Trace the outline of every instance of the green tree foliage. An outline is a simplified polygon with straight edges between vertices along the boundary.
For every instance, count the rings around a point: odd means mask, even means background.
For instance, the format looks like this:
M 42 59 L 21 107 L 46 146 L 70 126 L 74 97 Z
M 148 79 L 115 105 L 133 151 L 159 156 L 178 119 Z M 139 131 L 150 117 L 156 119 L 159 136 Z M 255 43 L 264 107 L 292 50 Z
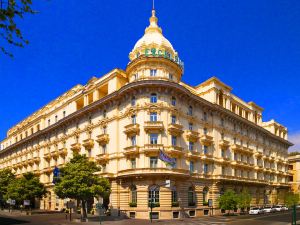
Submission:
M 19 18 L 23 18 L 25 14 L 31 14 L 36 13 L 32 10 L 31 6 L 32 4 L 32 0 L 0 0 L 0 37 L 4 40 L 11 45 L 20 47 L 24 47 L 25 44 L 28 44 L 28 40 L 24 39 L 23 35 L 21 31 L 17 25 L 16 20 Z M 0 51 L 12 57 L 13 55 L 9 52 L 8 52 L 6 48 L 1 44 L 0 47 Z
M 238 197 L 234 191 L 229 189 L 230 190 L 226 190 L 226 192 L 218 198 L 219 206 L 222 210 L 228 210 L 228 215 L 230 212 L 230 210 L 233 210 L 237 208 L 238 204 Z
M 2 169 L 4 170 L 0 170 L 0 202 L 4 200 L 4 197 L 7 193 L 7 189 L 9 184 L 13 181 L 15 177 L 13 173 L 12 173 L 10 169 Z
M 252 200 L 251 194 L 247 191 L 249 190 L 244 189 L 237 197 L 238 197 L 238 207 L 243 211 L 248 208 L 250 208 L 251 198 Z
M 68 198 L 75 199 L 81 202 L 82 209 L 85 209 L 86 201 L 91 198 L 99 196 L 105 197 L 110 194 L 110 186 L 109 182 L 106 178 L 102 178 L 94 174 L 102 169 L 94 162 L 89 161 L 85 155 L 80 155 L 76 154 L 73 159 L 62 168 L 60 172 L 60 176 L 54 188 L 55 193 L 61 198 Z M 83 214 L 83 218 L 86 218 L 86 211 L 82 210 Z
M 292 205 L 296 205 L 298 204 L 300 199 L 299 198 L 299 194 L 290 192 L 288 192 L 285 196 L 285 204 L 289 207 L 294 206 Z
M 32 204 L 33 203 L 35 198 L 41 198 L 46 194 L 46 190 L 43 184 L 40 182 L 39 177 L 34 174 L 30 172 L 24 174 L 19 178 L 12 180 L 9 184 L 7 188 L 7 192 L 5 196 L 6 199 L 12 199 L 16 200 L 17 204 L 22 204 L 24 200 L 30 200 Z

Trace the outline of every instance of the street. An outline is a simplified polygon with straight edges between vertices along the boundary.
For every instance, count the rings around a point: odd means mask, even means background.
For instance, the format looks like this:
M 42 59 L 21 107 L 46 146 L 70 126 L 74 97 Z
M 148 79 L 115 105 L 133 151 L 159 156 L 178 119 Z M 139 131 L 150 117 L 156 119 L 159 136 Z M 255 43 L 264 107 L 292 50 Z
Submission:
M 173 220 L 161 220 L 153 221 L 153 224 L 166 225 L 220 225 L 224 224 L 241 225 L 286 225 L 290 224 L 291 216 L 291 211 L 286 212 L 282 212 L 267 214 L 259 215 L 229 216 L 218 216 L 210 217 L 192 218 Z M 36 214 L 28 216 L 17 212 L 10 213 L 1 211 L 0 214 L 0 224 L 3 225 L 24 224 L 33 225 L 57 225 L 78 224 L 78 222 L 66 220 L 64 213 L 40 214 Z M 151 224 L 149 220 L 127 219 L 122 219 L 110 217 L 104 217 L 102 223 L 104 225 L 146 225 Z M 99 217 L 93 216 L 88 218 L 90 222 L 82 223 L 88 225 L 94 225 L 99 224 Z M 300 210 L 297 213 L 297 218 L 299 218 L 298 224 L 300 224 Z

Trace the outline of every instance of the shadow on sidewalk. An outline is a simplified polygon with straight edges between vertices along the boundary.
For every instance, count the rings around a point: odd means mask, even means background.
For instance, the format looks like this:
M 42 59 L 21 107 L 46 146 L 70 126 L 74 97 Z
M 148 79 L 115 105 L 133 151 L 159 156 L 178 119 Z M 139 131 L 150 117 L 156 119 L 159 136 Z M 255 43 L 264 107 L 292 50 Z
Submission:
M 7 225 L 20 224 L 29 223 L 29 221 L 21 220 L 10 218 L 4 217 L 0 217 L 0 224 L 3 225 Z

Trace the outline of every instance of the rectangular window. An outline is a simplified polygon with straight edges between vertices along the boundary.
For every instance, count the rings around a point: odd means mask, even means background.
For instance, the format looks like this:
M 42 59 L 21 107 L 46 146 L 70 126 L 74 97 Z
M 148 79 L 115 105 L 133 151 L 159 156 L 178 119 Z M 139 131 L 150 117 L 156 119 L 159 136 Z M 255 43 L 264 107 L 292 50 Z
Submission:
M 132 146 L 136 146 L 136 136 L 135 135 L 131 137 L 131 144 Z
M 171 138 L 172 146 L 176 146 L 177 144 L 177 137 L 176 136 L 172 136 Z
M 222 175 L 225 175 L 225 167 L 222 167 Z
M 172 164 L 172 168 L 177 168 L 177 158 L 172 158 L 174 159 L 174 163 Z
M 205 136 L 206 134 L 207 136 L 208 132 L 207 128 L 203 128 L 203 132 Z
M 190 169 L 189 167 L 190 171 L 191 172 L 193 173 L 194 171 L 194 162 L 192 161 L 190 161 Z
M 102 154 L 106 154 L 106 145 L 103 145 L 102 148 Z
M 204 164 L 203 170 L 205 175 L 206 174 L 208 173 L 208 164 Z
M 151 112 L 150 115 L 150 121 L 152 122 L 156 122 L 157 120 L 157 113 L 155 112 Z
M 171 122 L 172 124 L 176 124 L 176 117 L 177 116 L 173 115 L 171 117 Z
M 191 152 L 192 151 L 194 150 L 194 142 L 191 142 L 190 140 L 188 148 Z
M 132 159 L 131 160 L 131 168 L 134 169 L 136 168 L 136 159 L 134 158 Z
M 204 144 L 203 148 L 203 152 L 204 154 L 208 154 L 208 146 L 205 146 Z
M 171 102 L 172 106 L 176 106 L 176 98 L 174 97 L 173 96 Z
M 223 157 L 224 159 L 225 155 L 225 150 L 223 148 L 221 151 L 221 157 Z
M 150 168 L 157 168 L 158 158 L 156 157 L 150 157 Z
M 150 144 L 154 144 L 152 145 L 156 144 L 154 145 L 158 144 L 158 134 L 152 133 L 150 135 Z
M 173 74 L 170 74 L 169 72 L 169 79 L 172 80 L 173 80 Z
M 157 74 L 157 70 L 155 69 L 151 69 L 150 71 L 150 75 L 151 77 L 155 77 Z
M 66 111 L 63 111 L 63 117 L 64 119 L 66 115 Z
M 193 123 L 189 123 L 189 130 L 192 131 L 193 129 Z
M 131 120 L 132 120 L 132 124 L 136 124 L 136 115 L 132 115 Z
M 203 120 L 206 121 L 207 121 L 207 113 L 205 111 L 203 114 Z

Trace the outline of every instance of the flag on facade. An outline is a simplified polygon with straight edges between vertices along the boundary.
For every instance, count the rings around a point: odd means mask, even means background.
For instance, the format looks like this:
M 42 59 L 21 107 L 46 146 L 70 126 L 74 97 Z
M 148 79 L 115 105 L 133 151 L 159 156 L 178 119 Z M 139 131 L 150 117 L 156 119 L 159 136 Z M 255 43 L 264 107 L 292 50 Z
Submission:
M 173 165 L 176 163 L 174 158 L 169 157 L 165 152 L 162 151 L 164 150 L 160 150 L 159 155 L 159 159 L 163 161 L 168 164 Z
M 54 170 L 53 171 L 53 179 L 52 183 L 56 184 L 54 183 L 56 183 L 58 178 L 59 178 L 60 172 L 59 168 L 55 166 Z

